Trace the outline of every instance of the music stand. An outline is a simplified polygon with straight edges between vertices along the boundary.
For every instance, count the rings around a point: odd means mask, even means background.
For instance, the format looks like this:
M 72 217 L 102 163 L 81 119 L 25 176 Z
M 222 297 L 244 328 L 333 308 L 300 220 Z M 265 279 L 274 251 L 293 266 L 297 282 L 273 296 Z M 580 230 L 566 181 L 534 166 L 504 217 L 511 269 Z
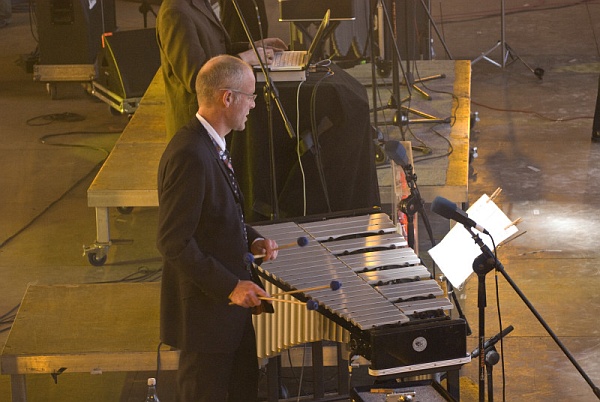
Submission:
M 481 60 L 484 60 L 500 68 L 505 69 L 507 65 L 511 64 L 515 61 L 518 60 L 526 66 L 534 75 L 540 79 L 542 79 L 544 72 L 543 68 L 533 68 L 522 59 L 508 44 L 505 37 L 505 0 L 500 0 L 501 8 L 501 39 L 496 44 L 476 58 L 471 62 L 471 66 Z M 501 59 L 499 63 L 489 57 L 490 54 L 498 48 L 501 48 Z M 512 60 L 507 63 L 509 56 Z

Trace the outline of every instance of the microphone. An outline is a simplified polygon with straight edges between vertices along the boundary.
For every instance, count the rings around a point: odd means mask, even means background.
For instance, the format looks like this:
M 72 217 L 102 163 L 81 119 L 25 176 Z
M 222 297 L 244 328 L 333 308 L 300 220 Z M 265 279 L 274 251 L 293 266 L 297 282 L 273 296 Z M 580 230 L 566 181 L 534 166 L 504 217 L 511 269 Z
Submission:
M 403 145 L 399 141 L 395 140 L 385 141 L 385 145 L 384 147 L 386 155 L 391 159 L 397 164 L 405 168 L 410 165 L 409 159 L 405 149 Z
M 468 217 L 468 214 L 457 207 L 456 204 L 442 197 L 438 196 L 432 201 L 431 210 L 435 213 L 441 216 L 455 221 L 462 224 L 468 228 L 474 228 L 483 233 L 489 235 L 489 232 L 484 228 Z

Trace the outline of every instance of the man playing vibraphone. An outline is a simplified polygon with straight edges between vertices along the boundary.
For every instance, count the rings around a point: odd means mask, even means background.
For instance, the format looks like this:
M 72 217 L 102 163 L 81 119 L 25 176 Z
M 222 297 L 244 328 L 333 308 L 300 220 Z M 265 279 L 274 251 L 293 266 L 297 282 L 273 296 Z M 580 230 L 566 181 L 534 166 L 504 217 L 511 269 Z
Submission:
M 278 243 L 261 237 L 258 232 L 243 222 L 242 199 L 225 147 L 225 136 L 233 130 L 243 131 L 249 111 L 254 107 L 255 78 L 251 67 L 238 58 L 222 55 L 209 60 L 198 73 L 196 84 L 199 106 L 198 114 L 171 139 L 161 159 L 158 173 L 159 217 L 157 245 L 164 262 L 161 290 L 161 341 L 180 350 L 179 369 L 177 375 L 177 401 L 195 402 L 256 401 L 258 390 L 258 371 L 255 334 L 251 318 L 251 309 L 261 305 L 260 297 L 269 297 L 268 293 L 253 282 L 243 256 L 248 252 L 264 255 L 264 260 L 276 259 Z

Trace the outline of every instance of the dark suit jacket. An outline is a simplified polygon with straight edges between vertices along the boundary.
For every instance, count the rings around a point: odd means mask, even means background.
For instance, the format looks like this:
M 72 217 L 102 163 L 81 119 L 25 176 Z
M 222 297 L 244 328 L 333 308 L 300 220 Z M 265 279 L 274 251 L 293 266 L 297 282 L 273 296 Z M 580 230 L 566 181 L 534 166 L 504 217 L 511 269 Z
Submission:
M 160 162 L 158 175 L 159 213 L 157 245 L 164 261 L 161 291 L 161 341 L 179 349 L 206 352 L 230 352 L 238 346 L 244 325 L 251 317 L 250 309 L 229 305 L 228 297 L 240 279 L 251 280 L 244 263 L 244 255 L 259 234 L 241 220 L 241 203 L 234 195 L 225 166 L 206 130 L 197 119 L 193 119 L 170 140 Z M 247 229 L 248 243 L 244 240 L 243 228 Z
M 215 16 L 206 6 L 203 0 L 164 0 L 160 7 L 156 22 L 157 39 L 160 52 L 162 73 L 165 82 L 166 104 L 166 116 L 167 138 L 169 139 L 184 125 L 192 118 L 198 109 L 195 87 L 196 76 L 201 67 L 212 57 L 222 54 L 236 54 L 248 49 L 248 43 L 232 43 L 225 29 Z
M 250 32 L 253 40 L 255 41 L 268 37 L 268 20 L 264 0 L 240 0 L 238 5 Z M 231 0 L 219 0 L 221 15 L 221 21 L 226 30 L 233 41 L 246 42 L 248 38 L 237 12 Z M 258 15 L 255 7 L 255 3 L 258 10 Z M 260 27 L 259 24 L 259 17 L 260 19 Z

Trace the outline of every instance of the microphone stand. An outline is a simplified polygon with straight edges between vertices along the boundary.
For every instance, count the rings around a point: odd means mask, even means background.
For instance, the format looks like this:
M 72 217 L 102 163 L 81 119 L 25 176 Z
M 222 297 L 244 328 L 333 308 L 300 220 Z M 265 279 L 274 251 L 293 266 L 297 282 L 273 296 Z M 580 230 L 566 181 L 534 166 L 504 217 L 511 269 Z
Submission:
M 143 14 L 144 28 L 147 28 L 147 18 L 148 12 L 151 12 L 156 19 L 157 15 L 147 0 L 142 0 L 142 2 L 138 9 L 139 12 Z
M 379 3 L 375 2 L 375 5 L 379 4 L 382 10 L 385 24 L 392 39 L 392 72 L 392 97 L 386 106 L 377 107 L 376 104 L 377 95 L 375 71 L 374 65 L 372 68 L 374 115 L 376 116 L 378 112 L 386 109 L 393 108 L 397 110 L 394 120 L 394 125 L 403 126 L 413 123 L 450 123 L 450 118 L 443 119 L 401 104 L 412 100 L 412 85 L 407 85 L 406 87 L 408 94 L 405 99 L 401 99 L 400 88 L 400 73 L 402 74 L 404 83 L 409 81 L 406 70 L 404 69 L 397 41 L 397 34 L 390 19 L 390 13 L 384 0 L 378 0 Z M 374 12 L 373 10 L 370 23 L 371 25 L 371 32 L 370 36 L 371 44 L 371 54 L 373 59 L 374 53 Z M 419 119 L 410 119 L 408 114 L 413 114 L 422 117 Z M 370 63 L 374 64 L 376 60 L 372 59 Z M 377 125 L 377 119 L 373 120 Z M 404 140 L 404 132 L 401 132 Z
M 407 184 L 410 190 L 410 194 L 407 198 L 400 200 L 398 207 L 401 211 L 407 215 L 408 227 L 408 237 L 407 241 L 409 246 L 418 254 L 418 245 L 415 238 L 414 231 L 414 216 L 417 212 L 422 218 L 433 247 L 435 242 L 429 220 L 424 210 L 424 201 L 421 197 L 417 184 L 417 175 L 414 173 L 412 164 L 407 164 L 405 165 L 401 165 L 406 177 Z
M 284 122 L 286 130 L 291 138 L 296 138 L 296 134 L 291 123 L 284 110 L 279 95 L 278 91 L 273 82 L 270 76 L 269 71 L 262 59 L 255 44 L 248 26 L 238 4 L 237 0 L 231 0 L 253 51 L 259 62 L 260 68 L 265 78 L 265 82 L 264 93 L 268 119 L 269 150 L 270 160 L 272 210 L 271 220 L 276 220 L 279 216 L 278 195 L 276 181 L 275 153 L 274 144 L 273 121 L 271 101 L 275 103 Z M 258 16 L 259 21 L 260 26 L 260 16 Z
M 477 274 L 478 280 L 478 309 L 479 313 L 478 320 L 479 327 L 478 338 L 478 348 L 480 352 L 478 361 L 479 375 L 479 402 L 485 402 L 485 391 L 486 369 L 485 352 L 481 352 L 485 350 L 485 307 L 487 306 L 486 295 L 486 287 L 485 280 L 486 274 L 495 268 L 495 266 L 500 265 L 495 256 L 483 242 L 477 234 L 473 232 L 470 227 L 465 226 L 475 242 L 480 248 L 482 252 L 473 262 L 473 271 Z
M 483 402 L 485 398 L 485 353 L 481 353 L 485 348 L 484 342 L 486 297 L 485 290 L 485 275 L 493 269 L 500 273 L 510 285 L 529 309 L 546 331 L 592 389 L 596 397 L 600 399 L 600 388 L 594 384 L 566 347 L 560 340 L 543 318 L 530 302 L 524 294 L 506 272 L 501 262 L 497 259 L 495 255 L 472 230 L 469 226 L 463 225 L 469 232 L 476 243 L 480 248 L 482 252 L 473 262 L 473 270 L 478 276 L 478 296 L 479 320 L 479 401 Z
M 414 216 L 416 212 L 421 216 L 433 248 L 435 245 L 435 241 L 429 219 L 424 209 L 425 202 L 421 196 L 417 184 L 417 176 L 414 172 L 413 167 L 410 163 L 399 163 L 404 171 L 408 186 L 411 194 L 407 198 L 403 199 L 399 202 L 398 207 L 407 217 L 408 227 L 408 244 L 415 252 L 418 256 L 418 249 L 414 234 Z M 472 332 L 465 315 L 463 312 L 458 299 L 451 283 L 447 281 L 446 283 L 448 292 L 452 297 L 459 317 L 466 322 L 467 335 L 471 335 Z M 433 267 L 433 276 L 435 279 L 436 273 L 435 264 Z
M 499 362 L 500 356 L 495 347 L 491 347 L 489 351 L 485 355 L 485 359 L 487 375 L 488 385 L 488 401 L 493 402 L 494 395 L 493 388 L 493 366 Z

